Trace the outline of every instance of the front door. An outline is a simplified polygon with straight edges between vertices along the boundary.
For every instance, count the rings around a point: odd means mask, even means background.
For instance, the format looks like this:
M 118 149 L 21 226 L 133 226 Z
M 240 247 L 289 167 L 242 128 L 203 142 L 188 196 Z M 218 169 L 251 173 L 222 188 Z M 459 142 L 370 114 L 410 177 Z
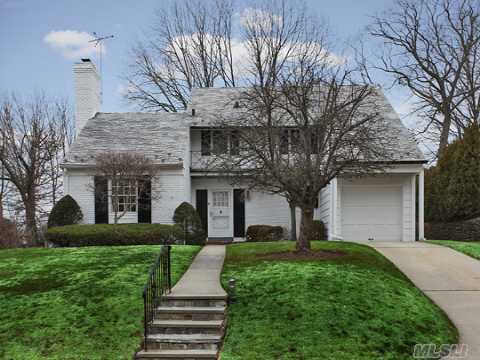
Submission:
M 208 238 L 233 238 L 232 203 L 232 190 L 211 190 L 209 193 L 209 225 L 208 227 L 209 231 Z

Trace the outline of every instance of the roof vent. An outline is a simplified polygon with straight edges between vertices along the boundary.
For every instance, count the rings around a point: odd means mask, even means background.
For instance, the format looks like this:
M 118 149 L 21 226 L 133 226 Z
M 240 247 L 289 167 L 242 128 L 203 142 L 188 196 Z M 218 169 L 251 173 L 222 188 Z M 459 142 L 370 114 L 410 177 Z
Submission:
M 81 61 L 84 62 L 90 62 L 92 61 L 88 58 L 82 58 Z
M 195 112 L 196 113 L 194 108 L 192 108 L 191 111 L 191 115 L 194 116 L 195 116 Z
M 233 107 L 234 109 L 238 109 L 240 106 L 238 101 L 235 101 Z

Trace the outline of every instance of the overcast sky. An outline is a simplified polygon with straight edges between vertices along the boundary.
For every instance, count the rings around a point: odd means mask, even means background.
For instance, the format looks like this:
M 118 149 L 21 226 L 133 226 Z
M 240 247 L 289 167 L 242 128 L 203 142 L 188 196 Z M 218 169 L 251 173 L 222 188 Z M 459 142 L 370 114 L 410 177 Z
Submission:
M 126 69 L 129 57 L 129 50 L 136 39 L 154 19 L 153 12 L 167 6 L 166 0 L 131 0 L 0 0 L 0 96 L 13 91 L 25 97 L 36 91 L 42 91 L 51 96 L 67 96 L 73 104 L 73 78 L 72 65 L 82 57 L 89 57 L 97 62 L 97 52 L 94 46 L 88 42 L 93 31 L 103 35 L 115 35 L 114 39 L 107 40 L 103 60 L 103 104 L 102 111 L 109 112 L 133 110 L 121 97 L 122 82 L 121 78 Z M 334 33 L 340 38 L 355 37 L 364 32 L 367 24 L 371 21 L 370 16 L 387 8 L 392 4 L 392 0 L 309 0 L 306 5 L 320 17 L 328 21 Z M 389 98 L 398 111 L 404 114 L 406 106 L 404 97 L 390 93 Z

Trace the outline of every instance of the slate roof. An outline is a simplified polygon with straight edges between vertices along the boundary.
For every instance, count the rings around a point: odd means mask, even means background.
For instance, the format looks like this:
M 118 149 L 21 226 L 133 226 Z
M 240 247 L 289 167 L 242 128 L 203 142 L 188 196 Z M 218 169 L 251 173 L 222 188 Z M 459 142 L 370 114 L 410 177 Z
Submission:
M 64 164 L 65 166 L 94 164 L 94 159 L 98 154 L 108 151 L 120 152 L 125 151 L 144 154 L 152 159 L 155 163 L 169 165 L 182 165 L 187 150 L 189 146 L 187 142 L 189 127 L 203 127 L 214 126 L 219 114 L 230 119 L 234 122 L 241 117 L 242 108 L 234 108 L 235 101 L 246 88 L 205 88 L 193 90 L 192 99 L 186 112 L 180 113 L 98 113 L 89 120 L 78 136 L 66 157 Z M 390 132 L 389 137 L 394 139 L 392 147 L 396 149 L 393 160 L 400 161 L 426 161 L 425 156 L 420 150 L 413 136 L 404 125 L 396 112 L 381 91 L 378 91 L 379 101 L 382 105 L 382 112 Z M 192 116 L 192 109 L 195 109 L 195 116 Z
M 246 90 L 246 88 L 199 88 L 192 91 L 192 99 L 187 110 L 190 115 L 192 109 L 195 109 L 195 116 L 191 118 L 191 126 L 202 127 L 214 126 L 219 120 L 219 114 L 230 120 L 229 123 L 235 123 L 238 118 L 241 122 L 242 107 L 234 108 L 235 98 L 241 97 L 241 92 Z M 417 143 L 413 135 L 404 125 L 399 116 L 395 111 L 381 90 L 377 89 L 378 98 L 376 100 L 380 108 L 389 131 L 388 138 L 393 140 L 389 147 L 395 149 L 392 160 L 399 161 L 426 161 L 425 156 L 419 148 Z
M 156 163 L 168 165 L 182 165 L 188 145 L 188 125 L 186 121 L 187 117 L 185 113 L 98 113 L 90 119 L 81 131 L 66 157 L 64 165 L 83 165 L 94 164 L 96 156 L 106 151 L 121 152 L 132 152 L 144 154 Z

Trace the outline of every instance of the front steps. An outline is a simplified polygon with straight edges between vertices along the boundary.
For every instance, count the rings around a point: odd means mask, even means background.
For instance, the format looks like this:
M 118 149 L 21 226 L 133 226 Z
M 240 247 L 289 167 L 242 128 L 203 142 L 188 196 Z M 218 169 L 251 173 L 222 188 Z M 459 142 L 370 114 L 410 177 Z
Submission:
M 159 307 L 155 309 L 155 319 L 149 328 L 149 334 L 147 338 L 147 350 L 142 350 L 136 353 L 135 359 L 140 360 L 145 359 L 174 360 L 216 360 L 223 341 L 226 324 L 226 296 L 212 295 L 194 295 L 190 296 L 186 295 L 179 296 L 171 295 L 165 295 L 162 299 Z

